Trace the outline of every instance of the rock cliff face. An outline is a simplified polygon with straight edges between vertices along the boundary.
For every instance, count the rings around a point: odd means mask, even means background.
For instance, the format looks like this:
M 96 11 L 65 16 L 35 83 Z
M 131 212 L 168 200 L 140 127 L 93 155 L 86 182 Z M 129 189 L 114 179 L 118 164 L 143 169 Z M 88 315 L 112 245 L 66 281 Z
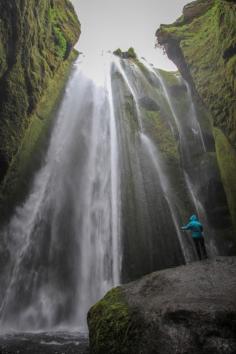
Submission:
M 152 273 L 139 280 L 111 290 L 103 299 L 91 308 L 88 315 L 88 321 L 90 332 L 90 349 L 92 354 L 102 354 L 107 353 L 116 354 L 171 354 L 175 353 L 212 354 L 232 354 L 236 352 L 236 329 L 235 325 L 236 315 L 236 307 L 235 303 L 236 293 L 236 258 L 228 258 L 220 257 L 213 261 L 196 262 L 189 265 Z
M 24 0 L 14 0 L 8 1 L 0 0 L 0 181 L 4 178 L 10 163 L 22 143 L 22 139 L 29 124 L 31 114 L 35 111 L 44 91 L 48 84 L 60 67 L 63 62 L 67 60 L 72 49 L 80 34 L 80 25 L 70 1 L 66 0 L 43 0 L 39 2 L 35 0 L 30 1 Z
M 80 24 L 69 0 L 46 0 L 38 1 L 16 0 L 6 1 L 0 0 L 0 200 L 1 218 L 5 219 L 5 215 L 9 214 L 12 206 L 24 196 L 30 183 L 31 170 L 36 168 L 31 165 L 36 162 L 40 153 L 35 153 L 40 139 L 47 134 L 50 118 L 58 100 L 70 71 L 71 64 L 78 54 L 72 50 L 80 34 Z
M 236 225 L 236 188 L 234 182 L 236 178 L 236 89 L 236 5 L 235 1 L 217 0 L 198 0 L 184 7 L 183 16 L 172 25 L 161 25 L 156 34 L 159 45 L 163 46 L 170 59 L 174 61 L 183 76 L 190 84 L 196 98 L 202 100 L 211 115 L 212 124 L 212 128 L 214 135 L 217 155 L 223 181 L 234 224 Z
M 153 68 L 144 61 L 133 58 L 127 57 L 127 52 L 117 50 L 115 54 L 121 57 L 120 66 L 113 66 L 112 77 L 112 85 L 120 151 L 121 189 L 122 253 L 122 278 L 126 283 L 154 270 L 167 268 L 184 263 L 178 239 L 180 239 L 186 260 L 195 259 L 195 254 L 190 241 L 182 234 L 176 237 L 178 231 L 175 225 L 181 225 L 189 218 L 189 214 L 197 210 L 204 225 L 207 247 L 209 254 L 231 255 L 235 254 L 234 235 L 226 198 L 218 166 L 214 144 L 214 140 L 208 115 L 201 102 L 193 102 L 189 87 L 178 72 L 167 72 Z M 140 129 L 143 132 L 139 140 Z

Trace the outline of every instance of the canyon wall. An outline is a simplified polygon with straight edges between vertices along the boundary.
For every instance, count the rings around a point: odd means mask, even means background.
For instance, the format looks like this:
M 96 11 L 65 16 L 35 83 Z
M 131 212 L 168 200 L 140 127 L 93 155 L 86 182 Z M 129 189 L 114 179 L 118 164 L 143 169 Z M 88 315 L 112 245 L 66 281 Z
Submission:
M 177 66 L 182 75 L 189 83 L 196 99 L 202 102 L 209 112 L 213 131 L 218 162 L 234 225 L 236 226 L 236 189 L 235 185 L 236 173 L 236 104 L 235 96 L 236 92 L 236 29 L 235 25 L 236 15 L 236 6 L 235 1 L 217 0 L 198 0 L 184 7 L 183 14 L 174 24 L 161 26 L 156 33 L 158 44 L 163 47 L 169 57 Z
M 1 200 L 10 195 L 17 185 L 19 190 L 19 176 L 24 169 L 28 159 L 53 108 L 61 91 L 69 71 L 70 65 L 76 54 L 72 50 L 80 35 L 80 25 L 72 5 L 69 0 L 46 0 L 40 1 L 14 0 L 8 1 L 0 0 L 0 7 L 0 139 L 0 164 Z

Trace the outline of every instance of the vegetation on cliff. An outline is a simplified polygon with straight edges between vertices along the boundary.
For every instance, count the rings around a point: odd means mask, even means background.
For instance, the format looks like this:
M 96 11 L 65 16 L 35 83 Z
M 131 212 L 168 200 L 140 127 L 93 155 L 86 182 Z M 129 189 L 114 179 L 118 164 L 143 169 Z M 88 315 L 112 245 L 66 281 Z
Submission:
M 212 120 L 212 125 L 220 130 L 214 130 L 217 156 L 227 196 L 228 202 L 230 206 L 232 218 L 236 227 L 236 215 L 235 206 L 231 201 L 236 199 L 236 194 L 234 186 L 231 182 L 236 179 L 232 165 L 236 165 L 236 93 L 236 6 L 235 1 L 225 0 L 198 0 L 184 7 L 183 14 L 173 25 L 162 25 L 156 34 L 159 45 L 163 46 L 169 57 L 175 62 L 184 78 L 188 81 L 196 96 L 199 96 L 211 114 Z M 230 164 L 227 163 L 228 159 L 224 160 L 225 153 L 230 155 Z
M 32 115 L 36 110 L 45 89 L 50 81 L 54 76 L 63 61 L 66 61 L 72 49 L 80 34 L 80 25 L 72 5 L 69 0 L 43 0 L 39 2 L 35 0 L 30 2 L 25 0 L 19 1 L 7 1 L 0 0 L 0 120 L 0 179 L 1 181 L 4 177 L 12 159 L 17 152 L 30 122 Z
M 124 59 L 136 59 L 137 57 L 137 53 L 136 55 L 135 51 L 133 47 L 130 47 L 127 51 L 123 51 L 119 48 L 114 51 L 113 54 L 120 57 Z
M 68 79 L 68 77 L 71 71 L 71 66 L 77 57 L 77 51 L 72 51 L 67 60 L 62 63 L 52 78 L 48 80 L 48 84 L 44 91 L 36 108 L 32 115 L 29 118 L 29 124 L 25 132 L 17 152 L 12 159 L 6 174 L 0 187 L 0 221 L 5 220 L 11 213 L 13 208 L 22 201 L 30 188 L 33 174 L 40 166 L 42 161 L 42 157 L 47 147 L 47 139 L 51 131 L 53 124 L 53 119 L 59 103 L 64 91 L 63 89 Z

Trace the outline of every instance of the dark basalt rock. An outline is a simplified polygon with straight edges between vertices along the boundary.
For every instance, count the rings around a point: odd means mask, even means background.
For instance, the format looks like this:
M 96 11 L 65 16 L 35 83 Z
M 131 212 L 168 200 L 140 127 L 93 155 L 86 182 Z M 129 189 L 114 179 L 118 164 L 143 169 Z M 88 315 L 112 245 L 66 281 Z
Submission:
M 90 310 L 88 320 L 90 335 L 91 353 L 96 354 L 112 353 L 116 354 L 171 354 L 175 353 L 190 354 L 231 354 L 236 353 L 236 257 L 220 257 L 214 260 L 208 260 L 153 273 L 144 277 L 139 280 L 115 289 L 108 294 Z

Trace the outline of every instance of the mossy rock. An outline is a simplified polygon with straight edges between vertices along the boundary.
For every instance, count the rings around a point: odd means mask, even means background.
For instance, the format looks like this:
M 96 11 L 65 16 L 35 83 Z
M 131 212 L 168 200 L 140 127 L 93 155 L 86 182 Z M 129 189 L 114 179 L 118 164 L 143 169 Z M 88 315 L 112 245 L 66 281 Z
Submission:
M 188 210 L 191 210 L 191 201 L 190 201 L 181 164 L 181 161 L 179 149 L 179 142 L 177 136 L 174 135 L 168 122 L 167 118 L 162 111 L 158 112 L 148 111 L 144 112 L 145 119 L 144 126 L 147 133 L 158 148 L 162 158 L 164 170 L 166 174 L 171 182 L 170 185 L 172 188 L 171 194 L 176 201 L 180 215 L 182 215 L 183 219 L 188 217 Z
M 130 47 L 127 51 L 123 51 L 119 48 L 113 52 L 113 54 L 122 58 L 123 59 L 136 59 L 137 57 L 137 55 L 134 49 L 135 48 Z
M 236 182 L 235 184 L 236 178 L 236 153 L 229 142 L 227 138 L 224 134 L 220 129 L 214 128 L 214 133 L 216 145 L 216 150 L 218 162 L 222 179 L 226 193 L 227 198 L 232 218 L 235 229 L 236 229 Z
M 71 66 L 79 54 L 75 51 L 73 51 L 68 58 L 59 68 L 53 78 L 48 81 L 48 85 L 38 103 L 37 109 L 29 118 L 29 124 L 20 143 L 20 145 L 16 154 L 12 159 L 4 179 L 0 187 L 0 219 L 2 222 L 7 220 L 13 209 L 16 205 L 23 201 L 31 185 L 31 179 L 36 170 L 40 167 L 43 155 L 47 146 L 47 142 L 51 129 L 57 108 L 64 92 L 63 89 L 71 71 Z
M 122 57 L 122 50 L 119 48 L 117 49 L 112 53 L 117 56 Z
M 188 82 L 197 100 L 202 102 L 209 113 L 208 115 L 211 119 L 212 127 L 215 127 L 214 132 L 218 161 L 228 201 L 231 214 L 235 226 L 235 184 L 230 175 L 235 177 L 234 158 L 236 151 L 236 67 L 236 6 L 235 1 L 217 0 L 198 0 L 186 6 L 183 11 L 183 16 L 172 25 L 162 25 L 158 30 L 156 34 L 159 45 L 163 47 L 170 59 L 174 61 L 182 75 Z M 223 156 L 222 151 L 229 153 Z M 213 145 L 210 140 L 210 145 Z
M 231 142 L 236 148 L 236 136 L 231 132 L 235 131 L 236 114 L 236 103 L 235 99 L 236 91 L 235 81 L 236 69 L 236 9 L 235 2 L 220 0 L 213 0 L 209 1 L 196 1 L 184 8 L 184 15 L 182 21 L 171 25 L 162 25 L 157 32 L 157 37 L 159 42 L 165 49 L 170 58 L 175 62 L 184 77 L 187 79 L 191 78 L 198 93 L 207 107 L 211 111 L 214 123 L 218 127 L 229 137 Z
M 90 344 L 90 352 L 94 354 L 102 354 L 106 353 L 113 354 L 136 354 L 136 347 L 138 343 L 140 335 L 140 327 L 137 321 L 134 321 L 134 310 L 130 310 L 120 287 L 117 287 L 108 292 L 102 300 L 101 300 L 91 308 L 88 314 L 88 320 Z
M 160 108 L 156 101 L 154 101 L 151 97 L 147 96 L 145 96 L 141 97 L 138 101 L 139 105 L 143 108 L 150 111 L 154 112 L 157 111 L 157 113 L 160 109 Z
M 158 69 L 158 70 L 160 74 L 163 78 L 168 87 L 179 85 L 179 77 L 180 77 L 178 72 L 176 71 L 171 72 L 160 69 Z
M 80 24 L 72 5 L 69 0 L 43 0 L 39 2 L 35 0 L 29 1 L 23 0 L 21 1 L 0 2 L 0 52 L 1 56 L 0 63 L 0 181 L 3 179 L 12 160 L 20 146 L 31 119 L 46 88 L 55 74 L 63 63 L 68 58 L 70 53 L 80 34 Z
M 232 354 L 236 352 L 236 343 L 235 332 L 236 306 L 235 302 L 236 290 L 235 278 L 236 274 L 236 257 L 218 257 L 213 260 L 207 260 L 151 273 L 135 281 L 112 290 L 89 311 L 88 319 L 90 342 L 90 354 L 155 354 L 192 353 L 197 354 L 208 353 L 221 354 L 225 353 Z
M 166 119 L 162 116 L 160 112 L 146 111 L 145 127 L 148 133 L 153 139 L 160 150 L 165 156 L 169 160 L 179 160 L 178 142 L 175 139 L 173 135 Z

